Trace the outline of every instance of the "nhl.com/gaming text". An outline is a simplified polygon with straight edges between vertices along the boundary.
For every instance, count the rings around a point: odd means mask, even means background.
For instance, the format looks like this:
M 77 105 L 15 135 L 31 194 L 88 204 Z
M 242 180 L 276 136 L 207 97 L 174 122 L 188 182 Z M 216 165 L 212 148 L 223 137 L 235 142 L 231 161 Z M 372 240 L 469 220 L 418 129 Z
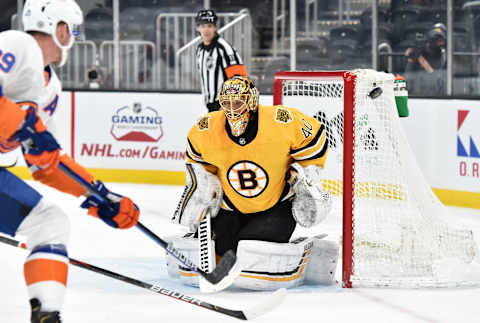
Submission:
M 185 160 L 185 151 L 178 151 L 164 150 L 157 146 L 151 145 L 146 145 L 141 148 L 118 148 L 111 144 L 89 143 L 82 143 L 80 151 L 80 156 L 91 157 L 121 158 L 132 159 L 152 159 L 175 160 Z

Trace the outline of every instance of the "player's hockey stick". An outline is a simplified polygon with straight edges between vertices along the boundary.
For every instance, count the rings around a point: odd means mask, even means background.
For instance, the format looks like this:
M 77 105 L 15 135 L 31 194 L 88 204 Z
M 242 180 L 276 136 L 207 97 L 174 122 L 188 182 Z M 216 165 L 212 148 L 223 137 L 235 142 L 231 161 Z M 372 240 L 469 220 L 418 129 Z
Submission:
M 246 310 L 234 310 L 218 306 L 195 298 L 170 289 L 165 288 L 158 285 L 154 285 L 126 276 L 98 267 L 85 262 L 70 258 L 69 259 L 69 263 L 75 266 L 104 275 L 114 279 L 119 280 L 138 287 L 150 290 L 156 293 L 178 300 L 223 314 L 243 320 L 251 320 L 270 311 L 281 303 L 286 295 L 286 289 L 280 289 L 273 293 L 251 308 Z M 28 249 L 25 243 L 0 235 L 0 242 L 23 249 Z
M 211 284 L 212 291 L 219 291 L 226 288 L 232 284 L 235 279 L 241 273 L 237 265 L 236 267 L 236 257 L 233 251 L 226 252 L 217 266 L 211 273 L 208 273 L 199 268 L 179 251 L 158 236 L 142 224 L 139 222 L 135 225 L 139 229 L 168 252 L 170 254 L 189 269 L 197 273 Z M 105 201 L 105 200 L 91 183 L 89 183 L 84 179 L 74 172 L 67 166 L 64 163 L 60 162 L 58 167 L 70 177 L 87 190 L 88 193 L 95 196 L 100 201 Z

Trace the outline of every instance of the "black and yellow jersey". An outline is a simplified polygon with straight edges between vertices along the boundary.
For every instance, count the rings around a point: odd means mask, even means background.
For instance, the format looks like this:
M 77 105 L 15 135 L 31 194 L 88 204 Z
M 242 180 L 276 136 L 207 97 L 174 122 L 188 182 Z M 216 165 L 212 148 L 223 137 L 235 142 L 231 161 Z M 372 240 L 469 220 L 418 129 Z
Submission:
M 231 134 L 230 127 L 223 112 L 219 111 L 209 113 L 198 120 L 188 133 L 187 154 L 187 162 L 203 164 L 211 173 L 216 173 L 221 182 L 224 193 L 223 208 L 231 210 L 236 209 L 242 213 L 255 213 L 269 209 L 278 202 L 291 196 L 290 188 L 287 182 L 289 166 L 292 162 L 297 162 L 304 166 L 315 164 L 323 167 L 327 154 L 328 143 L 324 126 L 317 120 L 304 114 L 297 109 L 280 106 L 264 106 L 260 105 L 249 121 L 246 132 L 237 138 Z

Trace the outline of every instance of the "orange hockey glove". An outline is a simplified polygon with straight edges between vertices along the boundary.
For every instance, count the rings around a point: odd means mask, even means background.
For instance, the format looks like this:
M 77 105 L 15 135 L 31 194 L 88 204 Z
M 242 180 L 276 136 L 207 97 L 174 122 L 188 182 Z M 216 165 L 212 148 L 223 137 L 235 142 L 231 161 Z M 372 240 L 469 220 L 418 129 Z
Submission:
M 109 191 L 101 181 L 97 181 L 95 185 L 96 190 L 103 199 L 101 200 L 94 196 L 89 196 L 81 205 L 82 208 L 88 209 L 88 214 L 99 218 L 112 227 L 122 229 L 127 229 L 137 224 L 140 213 L 139 209 L 135 203 L 129 198 Z
M 33 106 L 29 106 L 27 110 L 27 115 L 21 127 L 13 136 L 10 140 L 20 142 L 22 143 L 22 150 L 25 157 L 29 163 L 38 167 L 43 170 L 45 174 L 52 172 L 58 165 L 60 157 L 60 146 L 52 135 L 47 129 L 39 117 L 37 116 L 35 108 Z

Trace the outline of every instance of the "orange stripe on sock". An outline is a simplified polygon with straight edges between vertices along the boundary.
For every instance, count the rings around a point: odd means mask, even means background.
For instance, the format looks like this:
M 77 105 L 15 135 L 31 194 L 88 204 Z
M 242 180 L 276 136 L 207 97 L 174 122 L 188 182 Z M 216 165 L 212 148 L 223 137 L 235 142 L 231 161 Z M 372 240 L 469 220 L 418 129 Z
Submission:
M 24 273 L 25 279 L 27 286 L 36 283 L 44 281 L 56 281 L 66 286 L 67 279 L 68 273 L 68 265 L 65 263 L 60 261 L 47 259 L 32 259 L 34 260 L 27 261 L 24 265 Z

